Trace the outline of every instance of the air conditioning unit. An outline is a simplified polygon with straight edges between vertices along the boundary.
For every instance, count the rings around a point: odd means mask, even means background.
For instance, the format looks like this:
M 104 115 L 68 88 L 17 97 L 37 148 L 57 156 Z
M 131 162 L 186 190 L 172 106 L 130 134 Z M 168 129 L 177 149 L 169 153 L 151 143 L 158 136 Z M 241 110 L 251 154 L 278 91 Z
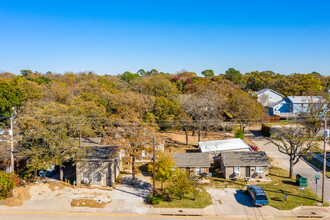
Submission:
M 256 175 L 260 176 L 261 175 L 261 171 L 256 171 Z

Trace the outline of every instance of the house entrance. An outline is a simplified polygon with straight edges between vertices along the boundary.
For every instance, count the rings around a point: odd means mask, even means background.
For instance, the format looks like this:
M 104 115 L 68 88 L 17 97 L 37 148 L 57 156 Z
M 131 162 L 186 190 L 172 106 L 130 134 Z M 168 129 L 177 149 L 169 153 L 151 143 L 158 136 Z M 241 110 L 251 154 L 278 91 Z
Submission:
M 250 166 L 247 166 L 246 169 L 246 177 L 250 177 Z

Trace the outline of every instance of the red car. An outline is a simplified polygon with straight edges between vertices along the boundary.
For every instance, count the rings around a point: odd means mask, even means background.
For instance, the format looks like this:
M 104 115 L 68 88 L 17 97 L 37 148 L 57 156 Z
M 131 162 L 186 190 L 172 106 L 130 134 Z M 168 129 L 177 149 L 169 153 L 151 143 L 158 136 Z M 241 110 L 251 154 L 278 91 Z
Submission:
M 250 144 L 250 148 L 254 151 L 258 151 L 258 147 L 256 146 L 251 146 Z

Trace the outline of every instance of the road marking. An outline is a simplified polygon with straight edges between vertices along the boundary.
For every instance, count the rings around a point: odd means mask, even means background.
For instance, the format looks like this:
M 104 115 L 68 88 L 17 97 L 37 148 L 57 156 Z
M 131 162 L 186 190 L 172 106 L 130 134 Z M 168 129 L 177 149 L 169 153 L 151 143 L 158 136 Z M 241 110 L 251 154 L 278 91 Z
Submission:
M 235 219 L 239 218 L 254 219 L 258 219 L 258 217 L 238 216 L 181 216 L 157 215 L 153 215 L 149 214 L 145 215 L 141 214 L 131 214 L 111 213 L 88 213 L 68 212 L 35 212 L 5 211 L 0 211 L 0 214 L 19 214 L 40 215 L 75 215 L 80 216 L 78 215 L 89 216 L 87 215 L 96 216 L 130 216 L 135 217 L 133 216 L 142 217 L 153 217 L 174 218 L 222 218 Z M 297 219 L 297 217 L 267 217 L 261 216 L 265 219 Z M 319 220 L 321 218 L 308 218 L 311 219 L 317 219 Z

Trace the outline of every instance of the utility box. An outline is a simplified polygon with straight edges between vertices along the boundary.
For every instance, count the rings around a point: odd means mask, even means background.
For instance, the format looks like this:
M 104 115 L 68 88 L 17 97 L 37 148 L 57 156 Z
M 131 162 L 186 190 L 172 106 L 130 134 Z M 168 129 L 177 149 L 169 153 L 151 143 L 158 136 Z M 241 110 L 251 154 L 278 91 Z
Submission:
M 329 136 L 329 129 L 326 129 L 325 132 L 325 137 L 328 138 Z
M 296 177 L 296 182 L 299 186 L 300 187 L 307 187 L 308 181 L 308 179 L 304 177 L 299 174 L 297 174 Z

